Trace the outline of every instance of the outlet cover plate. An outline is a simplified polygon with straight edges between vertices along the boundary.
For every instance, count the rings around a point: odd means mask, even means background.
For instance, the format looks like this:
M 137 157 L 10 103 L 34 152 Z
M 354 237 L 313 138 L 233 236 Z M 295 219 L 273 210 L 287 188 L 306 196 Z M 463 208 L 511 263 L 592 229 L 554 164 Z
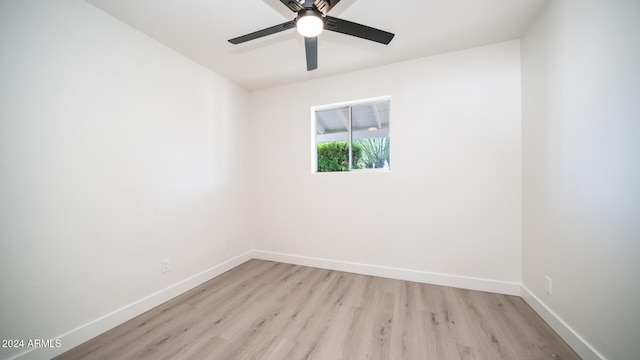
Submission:
M 550 277 L 546 276 L 545 277 L 545 292 L 550 295 L 552 294 L 552 280 Z
M 161 261 L 161 273 L 165 273 L 169 272 L 170 268 L 170 259 L 168 258 Z

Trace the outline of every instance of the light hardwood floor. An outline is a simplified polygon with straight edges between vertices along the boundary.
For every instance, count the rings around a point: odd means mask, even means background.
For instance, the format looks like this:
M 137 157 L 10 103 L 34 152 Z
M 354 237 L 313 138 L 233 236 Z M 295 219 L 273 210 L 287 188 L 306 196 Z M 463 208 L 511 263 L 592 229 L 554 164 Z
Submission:
M 258 260 L 251 260 L 172 300 L 113 329 L 57 357 L 63 359 L 268 359 L 278 360 L 324 359 L 579 359 L 578 355 L 519 297 L 473 291 Z

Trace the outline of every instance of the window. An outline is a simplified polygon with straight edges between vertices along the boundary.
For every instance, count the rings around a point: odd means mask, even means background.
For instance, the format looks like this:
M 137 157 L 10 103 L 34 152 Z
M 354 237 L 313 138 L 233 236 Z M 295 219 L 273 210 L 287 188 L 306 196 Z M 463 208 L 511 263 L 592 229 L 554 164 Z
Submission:
M 389 117 L 390 99 L 386 97 L 334 105 L 317 107 L 312 108 L 313 136 L 313 172 L 330 172 L 349 171 L 365 169 L 390 169 L 390 150 Z

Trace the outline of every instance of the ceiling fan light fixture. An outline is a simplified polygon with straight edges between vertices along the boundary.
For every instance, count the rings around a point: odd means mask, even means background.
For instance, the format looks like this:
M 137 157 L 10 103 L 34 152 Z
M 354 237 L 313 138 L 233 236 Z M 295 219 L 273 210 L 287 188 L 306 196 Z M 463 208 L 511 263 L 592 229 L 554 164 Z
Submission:
M 296 20 L 296 24 L 297 30 L 302 36 L 307 37 L 315 37 L 319 35 L 323 30 L 324 26 L 324 22 L 321 16 L 312 10 L 306 10 L 300 14 Z

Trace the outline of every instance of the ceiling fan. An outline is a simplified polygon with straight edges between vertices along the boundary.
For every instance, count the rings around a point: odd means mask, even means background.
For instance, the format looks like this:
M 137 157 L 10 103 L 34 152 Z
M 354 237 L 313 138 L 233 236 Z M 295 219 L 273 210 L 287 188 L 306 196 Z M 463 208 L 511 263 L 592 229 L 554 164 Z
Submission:
M 228 40 L 231 44 L 239 44 L 290 29 L 297 28 L 298 32 L 305 37 L 305 45 L 307 68 L 308 72 L 317 68 L 317 37 L 324 29 L 369 40 L 387 45 L 393 38 L 395 34 L 334 17 L 326 15 L 340 0 L 280 0 L 284 5 L 297 14 L 296 18 L 290 21 Z

